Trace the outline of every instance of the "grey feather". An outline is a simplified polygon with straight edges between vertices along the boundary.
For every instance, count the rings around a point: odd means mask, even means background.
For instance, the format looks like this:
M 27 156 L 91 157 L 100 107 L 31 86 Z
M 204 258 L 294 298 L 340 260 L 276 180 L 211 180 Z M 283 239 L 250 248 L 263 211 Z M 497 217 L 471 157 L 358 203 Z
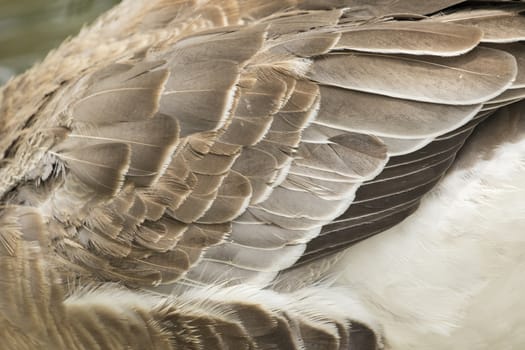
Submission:
M 119 64 L 111 65 L 94 74 L 88 83 L 82 98 L 72 104 L 71 113 L 74 119 L 80 122 L 93 123 L 107 123 L 123 121 L 133 121 L 146 119 L 153 116 L 158 108 L 160 93 L 168 76 L 168 70 L 156 68 L 160 66 L 165 62 L 146 62 L 136 65 L 126 64 Z
M 485 101 L 498 95 L 511 85 L 517 74 L 516 62 L 512 56 L 504 52 L 480 47 L 462 56 L 450 58 L 426 57 L 413 57 L 358 53 L 350 55 L 337 54 L 328 56 L 315 62 L 310 75 L 312 79 L 323 84 L 417 101 L 457 105 L 474 105 Z M 488 73 L 484 70 L 486 66 L 494 67 L 493 73 Z
M 124 177 L 128 169 L 130 162 L 131 151 L 128 145 L 120 143 L 105 143 L 86 147 L 82 149 L 75 149 L 59 152 L 61 158 L 67 164 L 68 168 L 73 174 L 98 193 L 110 196 L 115 194 L 121 187 L 124 181 Z
M 407 21 L 403 22 L 386 22 L 367 25 L 362 25 L 351 28 L 343 33 L 335 48 L 340 49 L 348 49 L 367 52 L 388 53 L 401 53 L 417 55 L 450 56 L 457 56 L 473 49 L 479 42 L 482 36 L 482 30 L 469 26 L 452 26 L 444 23 L 423 21 L 415 22 Z

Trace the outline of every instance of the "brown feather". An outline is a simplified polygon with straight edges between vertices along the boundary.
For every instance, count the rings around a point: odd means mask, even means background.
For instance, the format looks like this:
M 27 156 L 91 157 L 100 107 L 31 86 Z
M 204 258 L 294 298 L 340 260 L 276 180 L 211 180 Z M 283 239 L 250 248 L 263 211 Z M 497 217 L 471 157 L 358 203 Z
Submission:
M 168 71 L 157 67 L 164 65 L 163 61 L 156 62 L 144 62 L 136 65 L 126 64 L 119 64 L 111 65 L 93 74 L 81 99 L 73 103 L 71 107 L 71 114 L 76 121 L 87 123 L 109 123 L 123 121 L 133 121 L 142 120 L 152 117 L 157 110 L 161 92 L 168 77 Z
M 96 192 L 103 195 L 112 196 L 120 189 L 124 181 L 124 177 L 129 168 L 130 160 L 130 146 L 120 143 L 105 143 L 86 147 L 81 149 L 74 149 L 67 151 L 63 151 L 58 153 L 61 158 L 67 165 L 72 174 L 73 174 Z

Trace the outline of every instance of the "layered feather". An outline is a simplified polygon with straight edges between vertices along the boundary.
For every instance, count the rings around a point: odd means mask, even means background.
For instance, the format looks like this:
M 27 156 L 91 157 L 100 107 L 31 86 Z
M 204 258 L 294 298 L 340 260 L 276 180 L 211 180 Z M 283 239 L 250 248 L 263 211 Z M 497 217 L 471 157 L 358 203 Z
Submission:
M 255 281 L 263 285 L 300 258 L 307 244 L 328 224 L 312 251 L 324 251 L 326 241 L 338 248 L 397 223 L 444 172 L 454 157 L 456 146 L 446 158 L 436 147 L 435 165 L 427 168 L 433 177 L 412 186 L 395 181 L 416 171 L 398 166 L 399 175 L 392 175 L 393 182 L 373 180 L 384 168 L 390 156 L 416 152 L 431 141 L 466 124 L 482 109 L 521 98 L 520 89 L 510 90 L 520 71 L 514 56 L 518 49 L 510 45 L 506 51 L 479 46 L 484 30 L 471 25 L 453 23 L 444 16 L 421 20 L 350 20 L 356 14 L 346 9 L 279 12 L 250 24 L 167 39 L 153 48 L 95 71 L 71 85 L 65 94 L 78 96 L 64 109 L 69 136 L 53 148 L 58 167 L 64 165 L 65 180 L 53 182 L 54 194 L 38 203 L 49 217 L 73 225 L 59 236 L 63 242 L 60 254 L 88 269 L 103 264 L 105 278 L 140 285 L 171 283 L 184 276 L 186 283 Z M 357 213 L 365 191 L 374 208 L 384 208 L 389 215 L 376 215 L 377 228 L 345 239 L 346 226 L 331 222 L 350 207 L 350 213 Z M 219 24 L 221 15 L 232 16 L 235 11 L 226 12 L 206 6 L 195 8 Z M 83 203 L 76 214 L 72 208 L 62 209 L 61 203 Z M 281 5 L 269 3 L 267 9 L 258 6 L 259 15 Z M 202 244 L 188 244 L 193 233 L 201 237 Z M 173 26 L 181 29 L 182 22 L 173 19 Z M 138 101 L 141 109 L 131 107 Z M 298 6 L 311 7 L 302 1 Z
M 124 345 L 130 328 L 143 330 L 129 339 L 145 348 L 150 335 L 158 347 L 252 348 L 278 346 L 291 349 L 340 349 L 355 345 L 375 349 L 378 340 L 367 319 L 353 335 L 347 311 L 361 315 L 359 310 L 345 309 L 345 315 L 309 293 L 285 295 L 260 289 L 269 286 L 282 271 L 307 284 L 324 277 L 323 273 L 336 259 L 334 253 L 397 224 L 416 209 L 420 199 L 443 176 L 474 127 L 495 109 L 523 98 L 522 43 L 522 5 L 476 10 L 455 7 L 453 15 L 446 8 L 461 1 L 445 1 L 432 4 L 413 1 L 394 3 L 351 1 L 225 1 L 220 3 L 160 0 L 151 3 L 126 1 L 127 13 L 110 12 L 95 33 L 112 33 L 112 39 L 101 43 L 105 64 L 86 55 L 74 55 L 76 68 L 55 78 L 59 83 L 46 89 L 44 102 L 30 109 L 21 127 L 2 126 L 2 135 L 14 129 L 21 137 L 0 144 L 9 173 L 2 180 L 2 203 L 11 207 L 0 214 L 5 223 L 1 236 L 2 262 L 8 271 L 38 271 L 25 279 L 39 281 L 56 300 L 26 304 L 28 314 L 78 317 L 78 324 L 64 327 L 63 334 L 95 348 L 98 341 Z M 119 282 L 127 287 L 148 288 L 163 293 L 186 289 L 179 302 L 147 294 L 142 301 L 134 294 L 112 287 L 73 293 L 66 303 L 51 268 L 65 281 Z M 8 304 L 4 305 L 11 326 L 22 324 Z M 81 45 L 75 39 L 62 49 L 66 58 Z M 124 331 L 116 317 L 124 312 L 132 316 Z M 107 301 L 111 293 L 121 294 L 123 302 L 111 306 Z M 19 305 L 12 288 L 6 287 L 5 299 Z M 116 326 L 115 332 L 102 330 L 94 319 Z M 231 288 L 218 288 L 217 294 L 204 294 L 211 283 Z M 42 67 L 57 65 L 58 56 L 51 55 Z M 87 31 L 80 37 L 92 43 L 99 39 Z M 295 269 L 314 271 L 311 276 L 294 275 Z M 250 282 L 256 292 L 250 294 L 239 285 Z M 245 304 L 227 294 L 230 290 L 233 294 L 253 301 Z M 57 306 L 56 315 L 42 309 L 42 305 Z M 121 27 L 137 29 L 131 39 Z M 11 208 L 34 207 L 29 214 Z M 24 80 L 16 80 L 13 86 L 24 87 Z M 169 333 L 176 328 L 190 333 Z M 422 17 L 443 10 L 444 14 Z M 32 243 L 20 242 L 20 235 Z M 28 164 L 25 170 L 15 164 Z

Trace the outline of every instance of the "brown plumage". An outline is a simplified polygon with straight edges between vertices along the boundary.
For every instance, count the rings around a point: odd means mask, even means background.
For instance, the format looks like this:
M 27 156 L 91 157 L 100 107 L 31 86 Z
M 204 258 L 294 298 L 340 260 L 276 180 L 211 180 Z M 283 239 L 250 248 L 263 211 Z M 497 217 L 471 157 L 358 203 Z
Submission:
M 476 126 L 494 112 L 525 97 L 524 4 L 503 2 L 421 1 L 258 1 L 126 0 L 51 53 L 44 61 L 0 89 L 0 244 L 2 342 L 5 349 L 375 349 L 389 342 L 379 322 L 330 303 L 345 294 L 329 287 L 327 271 L 337 261 L 339 252 L 357 242 L 392 227 L 416 210 L 420 199 L 441 179 Z

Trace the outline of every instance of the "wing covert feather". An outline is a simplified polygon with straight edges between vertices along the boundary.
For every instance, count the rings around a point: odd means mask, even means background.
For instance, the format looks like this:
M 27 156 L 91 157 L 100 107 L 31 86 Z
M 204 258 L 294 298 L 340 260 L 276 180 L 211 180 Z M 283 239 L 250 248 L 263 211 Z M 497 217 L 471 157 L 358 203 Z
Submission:
M 56 227 L 56 256 L 79 267 L 77 274 L 142 286 L 252 282 L 267 286 L 280 271 L 334 251 L 395 224 L 414 210 L 419 200 L 445 172 L 475 124 L 486 116 L 485 112 L 523 98 L 523 56 L 520 32 L 502 37 L 500 28 L 522 27 L 521 4 L 498 10 L 471 10 L 459 4 L 453 14 L 445 10 L 461 1 L 443 1 L 432 4 L 410 1 L 397 3 L 346 1 L 230 1 L 227 5 L 180 2 L 179 14 L 197 16 L 192 26 L 173 13 L 173 1 L 152 2 L 138 31 L 144 35 L 159 35 L 156 46 L 140 45 L 136 51 L 118 54 L 105 65 L 93 65 L 82 78 L 70 78 L 48 107 L 59 135 L 49 142 L 41 163 L 30 175 L 13 177 L 7 188 L 26 178 L 11 203 L 29 203 L 40 210 L 48 226 Z M 410 14 L 370 19 L 393 12 Z M 70 97 L 66 105 L 58 101 L 63 96 Z M 305 332 L 317 333 L 305 325 Z
M 0 123 L 0 269 L 0 316 L 7 337 L 21 349 L 37 347 L 67 349 L 127 346 L 131 348 L 186 349 L 347 349 L 376 350 L 380 341 L 375 323 L 360 324 L 347 318 L 356 311 L 353 305 L 334 304 L 340 291 L 317 286 L 346 247 L 393 227 L 417 210 L 420 199 L 438 183 L 477 126 L 499 109 L 525 97 L 525 6 L 517 2 L 443 0 L 439 1 L 329 0 L 225 0 L 217 1 L 179 0 L 127 1 L 47 57 L 42 64 L 0 90 L 0 114 L 15 116 Z M 42 101 L 28 101 L 19 91 L 35 91 Z

